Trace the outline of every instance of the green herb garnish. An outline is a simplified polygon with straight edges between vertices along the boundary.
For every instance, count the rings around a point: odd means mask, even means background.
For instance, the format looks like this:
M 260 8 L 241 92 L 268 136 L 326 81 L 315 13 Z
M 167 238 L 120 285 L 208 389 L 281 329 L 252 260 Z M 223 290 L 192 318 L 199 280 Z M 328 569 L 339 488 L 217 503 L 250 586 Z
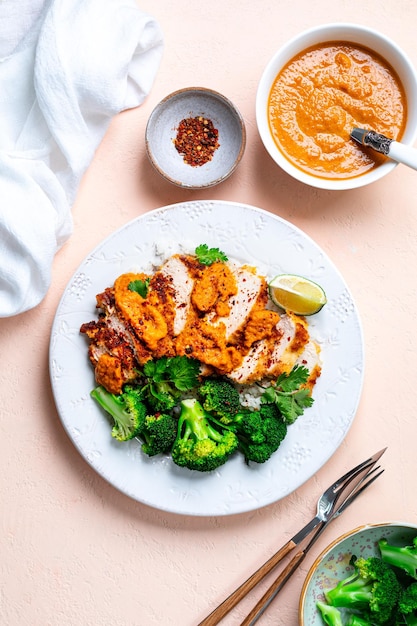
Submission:
M 143 368 L 143 373 L 146 378 L 146 381 L 142 388 L 143 395 L 153 408 L 158 411 L 168 410 L 174 407 L 178 402 L 182 392 L 188 391 L 197 385 L 200 371 L 200 365 L 197 360 L 183 356 L 176 356 L 174 357 L 164 357 L 146 362 Z
M 216 262 L 224 262 L 228 261 L 228 256 L 218 248 L 209 248 L 207 244 L 200 244 L 195 250 L 195 254 L 199 262 L 204 265 L 210 265 Z
M 138 280 L 131 281 L 128 286 L 128 290 L 138 293 L 142 298 L 146 298 L 149 288 L 150 278 L 146 278 L 148 279 L 142 280 L 138 279 Z
M 195 359 L 189 358 L 185 356 L 176 356 L 174 357 L 162 357 L 156 360 L 148 361 L 144 366 L 143 370 L 145 375 L 154 382 L 160 382 L 164 381 L 172 383 L 178 391 L 188 391 L 197 385 L 200 368 L 200 363 Z
M 275 404 L 280 411 L 284 420 L 288 424 L 292 424 L 299 416 L 303 414 L 305 408 L 310 407 L 314 401 L 308 388 L 302 387 L 308 380 L 309 374 L 309 370 L 303 366 L 296 365 L 289 374 L 283 373 L 277 379 L 271 386 L 266 389 L 261 398 L 261 402 L 266 403 Z

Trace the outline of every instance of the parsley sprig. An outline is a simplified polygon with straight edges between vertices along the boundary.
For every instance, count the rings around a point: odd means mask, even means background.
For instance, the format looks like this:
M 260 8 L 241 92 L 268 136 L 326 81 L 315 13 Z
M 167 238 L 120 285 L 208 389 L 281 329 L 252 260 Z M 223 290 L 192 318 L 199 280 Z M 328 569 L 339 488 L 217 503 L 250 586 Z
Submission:
M 292 424 L 299 416 L 303 414 L 305 408 L 310 407 L 314 402 L 309 389 L 303 386 L 308 381 L 309 371 L 305 366 L 296 365 L 289 374 L 284 373 L 280 375 L 274 383 L 265 390 L 261 398 L 261 403 L 272 403 L 276 405 L 280 411 L 284 420 L 288 424 Z
M 218 248 L 209 248 L 207 244 L 200 244 L 195 250 L 195 254 L 199 262 L 204 265 L 210 265 L 216 262 L 224 262 L 228 261 L 228 256 Z

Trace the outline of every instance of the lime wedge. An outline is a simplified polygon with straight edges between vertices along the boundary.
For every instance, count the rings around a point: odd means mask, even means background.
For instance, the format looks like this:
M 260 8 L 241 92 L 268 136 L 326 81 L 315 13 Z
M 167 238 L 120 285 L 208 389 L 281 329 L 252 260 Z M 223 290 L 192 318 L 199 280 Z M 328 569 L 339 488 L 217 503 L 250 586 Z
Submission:
M 271 300 L 279 307 L 287 311 L 306 316 L 315 314 L 323 308 L 327 301 L 326 295 L 322 287 L 310 280 L 301 276 L 289 274 L 282 274 L 273 278 L 269 283 L 269 292 Z

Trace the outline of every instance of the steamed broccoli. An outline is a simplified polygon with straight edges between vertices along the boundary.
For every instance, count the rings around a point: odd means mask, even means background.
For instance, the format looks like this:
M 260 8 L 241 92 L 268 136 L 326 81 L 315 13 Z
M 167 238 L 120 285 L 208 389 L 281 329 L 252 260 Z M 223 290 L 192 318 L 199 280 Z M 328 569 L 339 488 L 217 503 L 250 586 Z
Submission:
M 176 437 L 177 429 L 177 420 L 170 414 L 156 413 L 152 415 L 148 414 L 149 409 L 143 400 L 141 388 L 126 385 L 120 395 L 112 394 L 100 386 L 91 391 L 91 395 L 113 419 L 112 436 L 119 441 L 126 441 L 138 437 L 142 442 L 142 451 L 150 456 L 169 451 Z
M 382 560 L 386 563 L 399 568 L 404 571 L 410 576 L 415 579 L 417 579 L 417 536 L 413 540 L 412 545 L 404 546 L 397 546 L 389 544 L 386 539 L 382 539 L 377 543 L 380 551 Z
M 244 455 L 247 462 L 251 461 L 259 463 L 265 463 L 279 447 L 287 433 L 287 426 L 283 419 L 279 410 L 275 404 L 262 404 L 259 410 L 251 410 L 248 408 L 242 408 L 235 418 L 231 425 L 236 433 L 239 440 L 240 448 Z
M 242 407 L 235 417 L 231 425 L 233 429 L 244 442 L 251 443 L 262 443 L 266 440 L 263 431 L 263 422 L 260 410 L 253 410 L 248 407 Z
M 181 411 L 178 422 L 177 435 L 171 451 L 172 460 L 177 465 L 200 471 L 211 471 L 224 464 L 238 447 L 238 439 L 232 431 L 220 426 L 203 408 L 200 402 L 195 397 L 181 401 Z
M 177 420 L 171 414 L 163 413 L 157 413 L 154 415 L 147 415 L 137 435 L 143 441 L 142 446 L 143 452 L 149 456 L 153 456 L 161 453 L 165 453 L 169 451 L 175 440 L 177 432 Z
M 365 618 L 369 616 L 371 624 L 389 624 L 396 607 L 401 591 L 401 587 L 393 570 L 379 558 L 375 557 L 364 558 L 360 557 L 356 559 L 352 558 L 354 572 L 331 589 L 325 592 L 325 598 L 331 606 L 362 610 Z
M 353 613 L 347 617 L 347 621 L 344 621 L 341 611 L 337 608 L 321 601 L 317 601 L 316 605 L 320 612 L 324 623 L 328 626 L 374 626 L 375 623 L 366 618 Z
M 417 582 L 411 582 L 408 586 L 404 588 L 400 595 L 398 604 L 399 612 L 405 618 L 405 624 L 410 625 L 417 625 Z
M 106 412 L 109 413 L 113 420 L 113 425 L 111 433 L 113 437 L 119 441 L 126 441 L 136 437 L 143 426 L 147 411 L 146 407 L 142 400 L 140 390 L 130 386 L 125 386 L 122 394 L 116 395 L 109 392 L 101 385 L 91 391 L 91 395 Z
M 346 623 L 346 626 L 373 626 L 374 622 L 369 621 L 369 619 L 363 617 L 358 615 L 352 614 Z
M 325 603 L 321 601 L 317 601 L 316 605 L 319 610 L 325 624 L 329 626 L 343 626 L 342 616 L 340 612 L 337 608 Z
M 240 408 L 240 396 L 238 390 L 232 382 L 221 378 L 207 378 L 199 388 L 198 391 L 202 398 L 202 405 L 205 410 L 212 413 L 224 423 L 227 424 L 233 420 Z

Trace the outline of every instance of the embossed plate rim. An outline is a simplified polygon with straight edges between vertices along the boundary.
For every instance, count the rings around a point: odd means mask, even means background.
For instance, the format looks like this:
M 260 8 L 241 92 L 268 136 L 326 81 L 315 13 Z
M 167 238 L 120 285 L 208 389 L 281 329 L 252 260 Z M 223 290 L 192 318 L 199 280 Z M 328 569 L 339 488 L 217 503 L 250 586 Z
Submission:
M 50 342 L 50 374 L 54 398 L 62 424 L 78 451 L 94 470 L 121 492 L 144 504 L 173 513 L 198 516 L 219 516 L 247 512 L 273 503 L 290 494 L 318 471 L 335 452 L 348 432 L 357 410 L 363 385 L 364 357 L 362 330 L 358 312 L 348 287 L 338 270 L 323 250 L 304 232 L 289 222 L 263 209 L 242 203 L 216 200 L 183 202 L 155 209 L 132 220 L 106 238 L 82 261 L 65 288 L 54 318 Z M 329 301 L 321 312 L 309 319 L 312 335 L 320 342 L 323 358 L 323 371 L 315 390 L 315 403 L 289 430 L 287 437 L 273 458 L 263 465 L 248 467 L 239 454 L 216 472 L 207 475 L 176 467 L 168 457 L 145 458 L 137 441 L 119 443 L 111 438 L 109 426 L 104 416 L 88 395 L 95 381 L 87 356 L 87 342 L 79 332 L 79 325 L 96 317 L 95 295 L 109 285 L 119 273 L 146 268 L 150 260 L 157 263 L 162 260 L 155 252 L 155 242 L 159 250 L 166 247 L 168 255 L 178 251 L 178 241 L 189 251 L 201 242 L 222 248 L 231 257 L 257 266 L 259 270 L 269 276 L 282 272 L 303 274 L 323 284 Z

